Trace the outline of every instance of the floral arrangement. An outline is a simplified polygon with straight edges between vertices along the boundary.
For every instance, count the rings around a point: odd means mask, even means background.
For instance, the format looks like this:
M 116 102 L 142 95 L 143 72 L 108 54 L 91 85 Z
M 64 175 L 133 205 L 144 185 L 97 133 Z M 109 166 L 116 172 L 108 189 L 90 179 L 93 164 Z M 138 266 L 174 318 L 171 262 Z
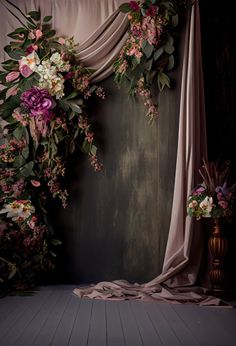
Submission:
M 47 200 L 50 195 L 54 198 L 58 198 L 66 208 L 68 194 L 63 185 L 63 179 L 66 173 L 66 159 L 68 155 L 74 152 L 77 147 L 88 154 L 91 164 L 96 171 L 100 171 L 102 167 L 97 158 L 97 149 L 94 143 L 94 135 L 86 112 L 87 100 L 94 95 L 103 98 L 105 97 L 103 89 L 91 84 L 90 79 L 92 71 L 81 65 L 76 54 L 76 46 L 72 38 L 55 37 L 56 32 L 50 28 L 51 15 L 41 19 L 40 11 L 32 11 L 25 14 L 15 5 L 7 0 L 6 2 L 21 14 L 25 21 L 19 19 L 21 26 L 8 35 L 12 40 L 4 49 L 10 58 L 3 62 L 0 77 L 1 88 L 0 95 L 0 202 L 0 283 L 4 283 L 10 280 L 30 283 L 34 278 L 34 274 L 41 270 L 46 270 L 52 268 L 54 255 L 53 247 L 60 242 L 53 238 L 52 230 L 47 217 Z M 8 10 L 16 17 L 13 11 Z
M 210 218 L 208 217 L 217 218 L 223 217 L 231 220 L 233 215 L 235 194 L 236 183 L 231 186 L 227 186 L 227 179 L 229 172 L 230 164 L 228 160 L 222 164 L 218 162 L 208 162 L 204 161 L 203 167 L 198 171 L 203 179 L 203 183 L 194 188 L 191 194 L 188 198 L 187 207 L 187 211 L 188 215 L 194 217 L 198 220 L 202 218 Z
M 129 24 L 128 37 L 122 49 L 118 58 L 114 64 L 115 80 L 118 84 L 124 81 L 128 82 L 130 93 L 139 95 L 142 99 L 147 109 L 146 115 L 151 121 L 159 115 L 157 106 L 153 101 L 151 90 L 151 86 L 156 84 L 160 92 L 166 87 L 171 87 L 171 82 L 168 73 L 173 69 L 175 64 L 174 53 L 174 36 L 178 22 L 179 12 L 180 5 L 186 5 L 188 1 L 178 1 L 171 0 L 167 1 L 163 0 L 146 0 L 144 1 L 132 1 L 123 4 L 119 7 L 121 12 L 128 13 Z

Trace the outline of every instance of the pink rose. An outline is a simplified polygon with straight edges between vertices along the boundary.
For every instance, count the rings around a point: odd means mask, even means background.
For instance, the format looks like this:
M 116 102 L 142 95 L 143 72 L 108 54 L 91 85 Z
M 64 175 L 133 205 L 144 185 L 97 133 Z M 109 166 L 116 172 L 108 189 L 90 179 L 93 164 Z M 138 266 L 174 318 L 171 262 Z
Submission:
M 21 63 L 19 69 L 21 74 L 26 78 L 30 76 L 33 72 L 28 65 L 24 64 L 21 65 Z
M 10 97 L 11 96 L 12 96 L 16 95 L 18 91 L 18 87 L 16 85 L 8 89 L 6 95 L 6 99 Z
M 20 73 L 17 71 L 13 71 L 7 74 L 9 75 L 6 76 L 6 80 L 7 82 L 11 82 L 15 80 L 19 77 Z
M 43 35 L 41 30 L 37 29 L 35 32 L 35 34 L 37 41 L 41 36 L 42 38 L 42 34 Z
M 65 43 L 65 39 L 62 37 L 61 36 L 58 40 L 58 44 L 59 43 L 62 45 L 66 44 Z
M 32 40 L 35 39 L 35 36 L 33 32 L 31 32 L 28 34 L 28 38 Z

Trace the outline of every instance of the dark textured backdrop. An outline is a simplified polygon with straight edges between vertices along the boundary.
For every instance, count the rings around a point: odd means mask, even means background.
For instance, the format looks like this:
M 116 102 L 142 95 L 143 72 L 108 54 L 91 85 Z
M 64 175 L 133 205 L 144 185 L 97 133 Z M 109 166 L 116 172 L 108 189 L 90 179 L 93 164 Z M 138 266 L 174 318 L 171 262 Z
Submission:
M 206 115 L 208 139 L 208 151 L 210 160 L 230 160 L 232 165 L 231 176 L 231 182 L 236 182 L 236 157 L 235 153 L 236 143 L 236 89 L 235 85 L 236 77 L 236 60 L 235 29 L 235 12 L 233 6 L 235 2 L 228 1 L 224 3 L 220 2 L 213 2 L 204 0 L 200 0 L 200 5 L 202 36 L 203 70 L 204 74 L 206 109 Z M 235 274 L 236 252 L 236 221 L 234 217 L 233 225 L 228 225 L 225 234 L 229 240 L 229 249 L 226 263 L 229 273 L 230 288 L 234 289 L 236 297 L 236 278 Z
M 67 210 L 55 208 L 53 214 L 53 225 L 59 237 L 64 241 L 59 258 L 59 276 L 78 283 L 104 280 L 123 279 L 142 282 L 153 278 L 161 272 L 167 238 L 170 219 L 175 168 L 178 123 L 180 72 L 181 66 L 174 71 L 173 77 L 178 81 L 175 87 L 170 91 L 163 92 L 160 98 L 160 118 L 150 125 L 144 115 L 145 110 L 141 102 L 136 99 L 128 98 L 127 89 L 123 87 L 118 90 L 111 77 L 102 83 L 107 93 L 106 101 L 93 102 L 89 110 L 97 138 L 100 157 L 104 165 L 104 171 L 100 173 L 94 173 L 86 158 L 78 154 L 70 160 L 68 170 L 68 178 L 70 194 L 70 202 Z

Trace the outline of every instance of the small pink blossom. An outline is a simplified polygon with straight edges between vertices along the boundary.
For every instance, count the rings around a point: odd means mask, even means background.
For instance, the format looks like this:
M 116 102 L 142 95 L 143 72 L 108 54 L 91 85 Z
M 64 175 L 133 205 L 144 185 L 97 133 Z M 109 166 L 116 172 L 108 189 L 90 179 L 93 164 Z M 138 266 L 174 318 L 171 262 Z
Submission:
M 11 82 L 15 80 L 19 77 L 20 73 L 17 71 L 13 71 L 7 74 L 9 75 L 6 76 L 6 80 L 7 82 Z
M 61 36 L 58 40 L 58 44 L 59 43 L 62 45 L 66 44 L 65 43 L 65 39 L 62 37 Z
M 227 209 L 228 207 L 228 202 L 224 200 L 220 200 L 218 203 L 218 205 L 224 209 Z
M 28 38 L 32 40 L 35 39 L 35 34 L 32 32 L 31 31 L 28 35 Z
M 35 187 L 39 187 L 41 184 L 39 181 L 35 180 L 31 180 L 31 184 Z
M 35 35 L 37 40 L 43 36 L 41 35 L 43 35 L 41 30 L 39 29 L 38 28 L 35 32 Z

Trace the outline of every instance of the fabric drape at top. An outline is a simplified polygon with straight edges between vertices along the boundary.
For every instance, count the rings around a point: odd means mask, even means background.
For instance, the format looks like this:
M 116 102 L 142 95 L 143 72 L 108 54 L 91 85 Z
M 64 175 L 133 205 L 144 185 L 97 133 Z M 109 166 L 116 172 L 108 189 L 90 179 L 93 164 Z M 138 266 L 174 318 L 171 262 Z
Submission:
M 57 32 L 58 36 L 74 37 L 75 43 L 78 43 L 78 59 L 87 67 L 96 70 L 91 79 L 96 82 L 106 78 L 113 72 L 112 65 L 119 53 L 126 39 L 126 31 L 128 24 L 127 16 L 117 10 L 119 6 L 123 1 L 121 0 L 105 0 L 101 1 L 87 0 L 58 0 L 46 1 L 34 0 L 28 1 L 27 0 L 14 2 L 22 11 L 27 12 L 40 8 L 42 18 L 47 15 L 52 15 L 52 26 Z M 4 25 L 1 31 L 0 44 L 2 48 L 6 45 L 7 34 L 21 25 L 7 10 L 3 5 L 4 1 L 0 5 L 0 18 Z M 8 57 L 1 48 L 0 59 L 2 61 Z M 6 3 L 6 6 L 12 10 L 11 6 Z M 19 19 L 24 20 L 19 13 Z

